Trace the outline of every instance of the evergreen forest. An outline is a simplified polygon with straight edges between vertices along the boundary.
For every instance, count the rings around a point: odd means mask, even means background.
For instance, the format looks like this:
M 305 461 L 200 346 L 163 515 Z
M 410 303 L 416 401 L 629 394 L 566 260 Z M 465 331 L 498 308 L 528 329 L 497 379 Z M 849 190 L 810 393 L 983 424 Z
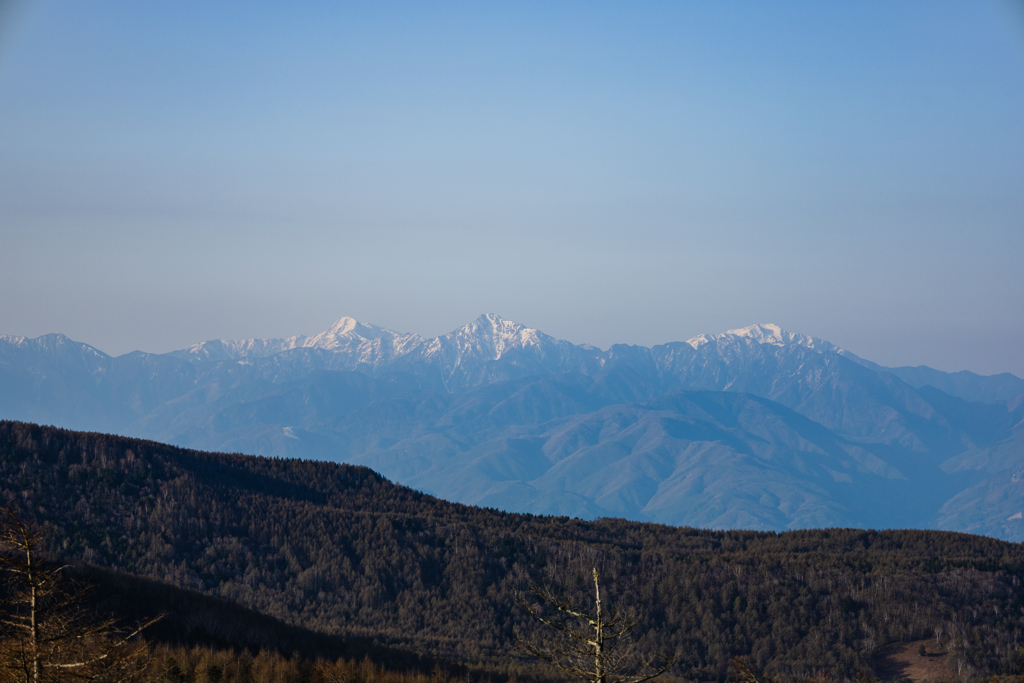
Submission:
M 48 552 L 96 585 L 95 603 L 141 619 L 146 611 L 172 613 L 152 634 L 166 680 L 223 680 L 231 664 L 251 668 L 255 661 L 291 662 L 294 680 L 386 680 L 380 663 L 393 662 L 427 680 L 474 674 L 501 680 L 549 675 L 514 645 L 518 634 L 539 628 L 516 604 L 516 593 L 539 585 L 586 605 L 592 568 L 599 570 L 607 601 L 630 610 L 637 619 L 638 646 L 649 653 L 678 652 L 670 676 L 699 682 L 735 677 L 734 657 L 770 677 L 801 678 L 821 673 L 842 678 L 875 675 L 874 656 L 885 645 L 930 638 L 962 680 L 1024 673 L 1024 549 L 1021 545 L 962 533 L 914 530 L 815 529 L 785 532 L 715 531 L 604 519 L 593 521 L 510 513 L 450 503 L 392 483 L 367 468 L 324 462 L 199 452 L 141 440 L 13 422 L 0 422 L 0 503 L 45 531 Z

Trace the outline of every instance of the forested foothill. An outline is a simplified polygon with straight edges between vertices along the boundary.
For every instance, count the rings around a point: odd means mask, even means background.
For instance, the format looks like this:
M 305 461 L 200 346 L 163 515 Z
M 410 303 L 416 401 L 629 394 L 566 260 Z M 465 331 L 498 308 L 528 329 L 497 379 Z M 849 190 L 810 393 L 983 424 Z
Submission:
M 636 610 L 640 646 L 652 652 L 680 652 L 671 674 L 693 680 L 724 680 L 736 656 L 764 674 L 800 677 L 821 671 L 844 677 L 872 674 L 872 655 L 885 644 L 929 638 L 964 678 L 1024 673 L 1024 547 L 981 536 L 939 531 L 828 529 L 785 532 L 714 531 L 603 519 L 593 521 L 506 513 L 446 502 L 392 483 L 368 469 L 331 463 L 197 452 L 146 441 L 0 421 L 0 503 L 47 530 L 50 551 L 59 557 L 163 582 L 240 605 L 290 625 L 347 642 L 363 642 L 509 675 L 534 668 L 523 652 L 513 651 L 516 629 L 534 629 L 529 617 L 515 606 L 515 592 L 542 583 L 584 602 L 596 567 L 608 602 Z
M 493 678 L 490 671 L 382 645 L 371 640 L 327 635 L 288 624 L 231 602 L 160 582 L 77 562 L 62 564 L 43 554 L 35 568 L 52 581 L 42 595 L 24 575 L 25 563 L 5 537 L 2 542 L 0 596 L 0 681 L 7 683 L 159 683 L 445 683 L 452 681 L 504 683 L 507 677 Z M 23 628 L 10 628 L 21 624 L 38 628 L 35 647 Z M 59 641 L 78 640 L 77 648 L 62 647 Z M 10 530 L 4 518 L 0 531 Z M 34 525 L 29 533 L 44 534 Z M 31 666 L 33 660 L 41 660 L 42 667 Z M 97 624 L 103 632 L 96 637 Z

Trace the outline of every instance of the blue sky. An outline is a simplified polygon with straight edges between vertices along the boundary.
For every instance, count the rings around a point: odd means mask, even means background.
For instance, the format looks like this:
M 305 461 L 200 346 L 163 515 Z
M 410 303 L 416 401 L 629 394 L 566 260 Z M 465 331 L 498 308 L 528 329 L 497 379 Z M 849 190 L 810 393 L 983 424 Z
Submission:
M 35 335 L 58 330 L 110 353 L 169 350 L 209 338 L 269 337 L 321 331 L 341 315 L 427 336 L 444 333 L 490 311 L 577 343 L 650 345 L 764 321 L 827 339 L 877 362 L 1024 375 L 1024 8 L 1020 2 L 652 3 L 142 3 L 101 1 L 9 3 L 0 15 L 0 334 Z

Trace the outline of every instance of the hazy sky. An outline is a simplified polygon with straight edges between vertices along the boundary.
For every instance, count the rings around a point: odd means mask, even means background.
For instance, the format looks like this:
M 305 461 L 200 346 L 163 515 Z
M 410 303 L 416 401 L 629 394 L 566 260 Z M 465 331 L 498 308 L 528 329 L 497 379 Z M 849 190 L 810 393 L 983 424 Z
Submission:
M 268 337 L 320 332 L 342 315 L 426 336 L 445 333 L 489 311 L 577 343 L 650 345 L 764 321 L 830 340 L 876 362 L 1024 375 L 1024 5 L 1017 1 L 484 3 L 24 2 L 0 2 L 0 250 L 0 335 L 62 332 L 114 355 L 132 350 L 167 351 L 210 338 Z

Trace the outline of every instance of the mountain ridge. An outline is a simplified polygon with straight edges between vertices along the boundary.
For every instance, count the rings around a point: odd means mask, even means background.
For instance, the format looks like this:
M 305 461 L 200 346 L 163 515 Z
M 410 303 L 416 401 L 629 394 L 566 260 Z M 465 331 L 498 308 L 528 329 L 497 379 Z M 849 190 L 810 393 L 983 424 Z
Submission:
M 325 331 L 309 336 L 300 334 L 285 338 L 212 339 L 160 355 L 198 362 L 218 362 L 248 358 L 264 358 L 290 350 L 306 348 L 343 352 L 359 349 L 373 359 L 356 365 L 380 366 L 422 349 L 426 355 L 451 355 L 454 347 L 457 358 L 474 346 L 491 349 L 490 360 L 499 360 L 506 350 L 513 351 L 529 346 L 539 347 L 544 342 L 567 346 L 594 354 L 598 366 L 604 366 L 618 350 L 629 348 L 665 357 L 671 356 L 671 349 L 684 344 L 695 350 L 702 346 L 750 340 L 758 344 L 781 346 L 794 345 L 824 353 L 836 353 L 870 369 L 895 375 L 915 388 L 931 385 L 953 395 L 976 401 L 1012 399 L 1024 393 L 1024 380 L 1010 373 L 982 375 L 968 371 L 944 372 L 925 366 L 886 367 L 865 359 L 826 340 L 784 330 L 774 323 L 756 324 L 716 334 L 701 334 L 684 341 L 668 342 L 648 347 L 636 345 L 614 344 L 605 350 L 586 344 L 574 344 L 493 314 L 483 314 L 474 321 L 439 337 L 427 338 L 415 333 L 402 333 L 344 316 Z M 0 343 L 24 348 L 35 342 L 39 347 L 51 347 L 60 344 L 80 345 L 99 357 L 111 359 L 144 352 L 137 351 L 119 356 L 110 356 L 90 345 L 74 341 L 59 332 L 35 337 L 0 335 Z M 961 385 L 980 382 L 994 387 L 987 393 L 972 386 Z M 489 327 L 495 332 L 488 336 L 474 333 Z M 361 348 L 365 342 L 379 342 L 371 345 L 376 353 Z
M 970 400 L 924 384 L 918 386 L 827 341 L 762 324 L 650 347 L 617 344 L 605 349 L 571 343 L 489 313 L 447 334 L 429 339 L 343 318 L 318 335 L 265 340 L 212 340 L 167 354 L 132 353 L 114 357 L 60 335 L 0 338 L 0 417 L 143 437 L 188 447 L 368 464 L 389 477 L 444 498 L 516 511 L 597 517 L 610 515 L 665 523 L 781 529 L 809 526 L 905 526 L 962 529 L 1024 541 L 1024 524 L 1013 487 L 1015 473 L 1024 470 L 1019 399 Z M 974 396 L 1013 387 L 1012 381 L 928 371 Z M 760 423 L 756 429 L 742 428 L 732 410 Z

